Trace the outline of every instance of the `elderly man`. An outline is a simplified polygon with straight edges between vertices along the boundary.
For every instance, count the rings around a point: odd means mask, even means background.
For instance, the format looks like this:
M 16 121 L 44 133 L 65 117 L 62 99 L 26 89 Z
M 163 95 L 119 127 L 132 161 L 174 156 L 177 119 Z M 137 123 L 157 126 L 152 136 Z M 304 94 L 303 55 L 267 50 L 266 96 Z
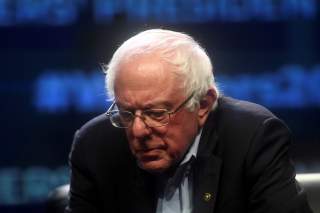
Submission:
M 66 212 L 73 213 L 87 212 L 152 213 L 212 213 L 271 212 L 269 213 L 311 212 L 304 194 L 295 180 L 295 171 L 288 155 L 290 140 L 289 131 L 283 122 L 266 109 L 258 105 L 226 97 L 220 95 L 215 84 L 210 60 L 204 50 L 188 35 L 167 30 L 154 29 L 142 32 L 123 43 L 114 54 L 106 70 L 106 83 L 110 97 L 114 100 L 107 113 L 96 117 L 85 125 L 76 133 L 70 157 L 71 173 L 70 199 Z

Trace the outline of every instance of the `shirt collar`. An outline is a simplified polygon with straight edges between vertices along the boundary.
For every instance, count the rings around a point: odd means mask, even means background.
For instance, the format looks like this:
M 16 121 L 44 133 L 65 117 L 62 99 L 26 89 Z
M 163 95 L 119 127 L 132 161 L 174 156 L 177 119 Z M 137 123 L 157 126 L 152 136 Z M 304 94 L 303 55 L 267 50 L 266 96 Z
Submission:
M 197 153 L 200 141 L 200 137 L 202 132 L 202 129 L 201 129 L 195 138 L 193 143 L 186 154 L 184 158 L 180 163 L 179 166 L 180 166 L 189 161 L 192 157 L 192 156 L 196 157 L 197 155 Z
M 196 157 L 200 140 L 201 132 L 202 134 L 202 129 L 201 129 L 196 137 L 195 137 L 194 141 L 188 150 L 183 159 L 178 166 L 175 171 L 174 174 L 167 176 L 159 176 L 157 179 L 158 183 L 158 187 L 162 192 L 160 196 L 160 197 L 165 196 L 169 201 L 172 197 L 177 187 L 179 187 L 182 183 L 183 178 L 189 174 L 192 164 Z

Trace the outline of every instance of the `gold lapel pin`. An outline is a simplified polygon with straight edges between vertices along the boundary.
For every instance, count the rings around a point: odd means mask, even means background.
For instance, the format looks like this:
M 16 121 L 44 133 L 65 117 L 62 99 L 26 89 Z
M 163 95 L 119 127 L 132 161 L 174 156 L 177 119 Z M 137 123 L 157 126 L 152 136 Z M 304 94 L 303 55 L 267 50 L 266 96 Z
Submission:
M 204 201 L 209 202 L 212 198 L 212 194 L 207 192 L 205 194 L 204 192 L 203 199 Z

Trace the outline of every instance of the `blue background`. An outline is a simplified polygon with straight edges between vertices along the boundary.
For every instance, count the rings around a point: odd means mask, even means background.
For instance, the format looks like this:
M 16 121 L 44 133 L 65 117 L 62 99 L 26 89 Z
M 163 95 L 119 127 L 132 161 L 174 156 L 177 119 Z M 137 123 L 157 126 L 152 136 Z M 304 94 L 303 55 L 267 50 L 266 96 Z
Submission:
M 214 64 L 215 74 L 220 90 L 227 95 L 259 103 L 269 108 L 288 124 L 293 133 L 294 141 L 291 152 L 298 172 L 320 172 L 320 135 L 319 130 L 320 115 L 320 41 L 319 2 L 315 0 L 287 0 L 273 1 L 243 0 L 239 1 L 229 0 L 196 1 L 188 0 L 157 0 L 153 1 L 139 0 L 71 0 L 67 1 L 55 0 L 0 0 L 0 51 L 1 73 L 0 84 L 1 116 L 0 183 L 0 212 L 43 212 L 48 192 L 57 186 L 68 182 L 69 171 L 67 165 L 68 155 L 74 132 L 86 121 L 106 110 L 110 104 L 104 90 L 104 76 L 99 64 L 108 62 L 113 53 L 122 42 L 140 31 L 152 28 L 164 28 L 185 32 L 191 35 L 205 47 Z

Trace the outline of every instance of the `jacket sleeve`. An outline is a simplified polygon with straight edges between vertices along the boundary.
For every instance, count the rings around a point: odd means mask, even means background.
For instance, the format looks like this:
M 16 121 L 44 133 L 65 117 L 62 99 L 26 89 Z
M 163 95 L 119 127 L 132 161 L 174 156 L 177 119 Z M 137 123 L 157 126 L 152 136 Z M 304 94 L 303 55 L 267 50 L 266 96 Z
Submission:
M 96 187 L 94 181 L 91 176 L 89 170 L 86 165 L 86 153 L 82 143 L 84 139 L 80 135 L 80 131 L 77 131 L 75 135 L 71 151 L 69 157 L 69 164 L 71 168 L 70 182 L 69 201 L 64 213 L 94 213 L 98 212 L 97 209 L 97 194 L 96 196 L 97 190 L 94 188 Z
M 273 116 L 264 120 L 257 129 L 255 134 L 251 141 L 250 148 L 247 154 L 246 163 L 246 177 L 248 189 L 248 195 L 249 199 L 248 203 L 250 212 L 255 213 L 275 213 L 308 213 L 312 212 L 307 201 L 305 194 L 295 179 L 295 170 L 288 153 L 291 140 L 290 132 L 283 122 Z

